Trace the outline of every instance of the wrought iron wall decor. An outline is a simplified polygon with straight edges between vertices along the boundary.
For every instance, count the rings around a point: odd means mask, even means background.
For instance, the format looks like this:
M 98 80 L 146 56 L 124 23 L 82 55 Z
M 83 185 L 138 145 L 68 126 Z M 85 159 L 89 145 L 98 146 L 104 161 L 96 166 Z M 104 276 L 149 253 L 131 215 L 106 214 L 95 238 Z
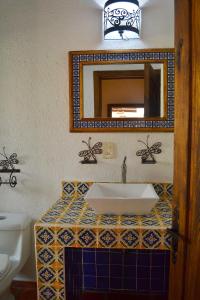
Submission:
M 174 82 L 175 60 L 175 54 L 174 49 L 139 49 L 137 50 L 103 50 L 77 51 L 69 52 L 69 57 L 70 99 L 70 103 L 69 107 L 70 111 L 70 132 L 102 132 L 145 131 L 163 131 L 168 132 L 173 131 L 174 127 Z M 102 65 L 109 66 L 131 64 L 143 64 L 146 63 L 163 64 L 164 82 L 163 81 L 164 96 L 166 100 L 164 103 L 164 113 L 163 117 L 137 118 L 110 118 L 84 117 L 84 83 L 86 79 L 84 76 L 84 68 L 91 66 Z M 92 103 L 88 104 L 92 107 Z
M 154 143 L 150 148 L 149 143 L 149 135 L 147 135 L 147 139 L 146 143 L 143 141 L 142 140 L 138 140 L 138 141 L 146 146 L 146 149 L 138 150 L 136 153 L 137 156 L 141 156 L 142 163 L 145 164 L 155 164 L 156 162 L 156 161 L 153 154 L 158 154 L 162 152 L 162 150 L 160 148 L 162 144 L 161 142 Z
M 12 187 L 15 187 L 17 183 L 17 179 L 15 175 L 12 174 L 17 173 L 21 172 L 20 171 L 20 169 L 15 169 L 14 165 L 19 163 L 19 161 L 16 153 L 14 153 L 9 156 L 8 157 L 5 151 L 5 147 L 3 147 L 3 153 L 0 153 L 1 156 L 5 158 L 2 160 L 0 160 L 0 173 L 10 173 L 9 178 L 8 180 L 4 181 L 3 182 L 1 176 L 0 179 L 0 186 L 3 184 L 8 184 Z
M 91 137 L 89 137 L 88 142 L 84 141 L 81 142 L 85 144 L 89 147 L 88 148 L 87 150 L 80 151 L 78 155 L 81 157 L 83 157 L 83 160 L 79 162 L 81 163 L 84 164 L 97 164 L 96 154 L 101 154 L 102 152 L 102 143 L 100 142 L 95 143 L 92 147 L 91 144 Z
M 140 25 L 141 19 L 141 11 L 139 7 L 139 2 L 136 0 L 109 0 L 105 2 L 104 11 L 104 39 L 109 39 L 113 40 L 122 39 L 128 39 L 139 38 Z

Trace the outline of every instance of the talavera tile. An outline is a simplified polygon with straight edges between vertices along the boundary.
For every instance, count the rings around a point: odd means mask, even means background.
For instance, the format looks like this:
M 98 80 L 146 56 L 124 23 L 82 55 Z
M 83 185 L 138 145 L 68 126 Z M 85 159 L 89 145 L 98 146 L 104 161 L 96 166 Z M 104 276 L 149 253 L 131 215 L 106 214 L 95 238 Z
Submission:
M 42 248 L 38 250 L 37 254 L 37 258 L 40 263 L 45 265 L 49 264 L 52 264 L 55 260 L 55 251 L 52 250 L 54 249 L 48 248 Z
M 38 270 L 38 272 L 39 280 L 44 283 L 53 283 L 51 282 L 55 281 L 56 277 L 56 272 L 53 268 L 49 267 L 47 267 L 45 266 Z
M 122 247 L 127 248 L 136 248 L 137 245 L 138 247 L 139 241 L 139 234 L 137 230 L 123 230 L 120 234 L 120 242 L 122 246 Z
M 97 247 L 97 245 L 96 232 L 92 229 L 81 229 L 83 230 L 79 230 L 77 234 L 78 234 L 78 239 L 77 243 L 78 242 L 77 246 L 80 247 Z
M 118 241 L 118 233 L 116 231 L 112 230 L 102 230 L 100 231 L 99 232 L 99 247 L 109 248 L 112 247 L 116 246 L 116 245 Z
M 73 229 L 68 229 L 70 228 L 64 229 L 61 228 L 58 232 L 57 235 L 57 239 L 58 243 L 62 244 L 61 245 L 65 247 L 70 246 L 73 244 L 74 244 L 75 240 L 75 233 Z
M 173 188 L 172 184 L 154 184 L 154 187 L 160 198 L 157 204 L 150 214 L 145 216 L 131 216 L 96 215 L 94 210 L 90 208 L 84 198 L 85 194 L 91 186 L 92 182 L 62 182 L 62 198 L 57 201 L 36 223 L 34 229 L 35 234 L 36 248 L 38 292 L 38 300 L 52 300 L 56 299 L 65 300 L 64 283 L 64 261 L 63 252 L 65 247 L 87 248 L 132 249 L 147 249 L 166 250 L 170 249 L 171 241 L 171 237 L 166 229 L 171 227 L 172 223 L 172 208 L 171 201 Z
M 42 286 L 39 290 L 39 299 L 44 300 L 56 300 L 57 295 L 56 291 L 53 287 L 44 285 L 45 286 Z
M 144 248 L 149 249 L 160 248 L 161 242 L 161 235 L 159 231 L 157 230 L 147 230 L 143 232 L 142 239 L 142 243 L 144 247 Z

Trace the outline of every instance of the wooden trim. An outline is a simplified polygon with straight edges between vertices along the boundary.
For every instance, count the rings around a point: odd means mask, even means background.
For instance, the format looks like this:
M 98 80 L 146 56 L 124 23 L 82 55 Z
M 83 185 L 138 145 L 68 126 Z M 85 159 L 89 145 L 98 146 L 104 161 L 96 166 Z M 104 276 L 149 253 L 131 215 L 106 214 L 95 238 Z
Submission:
M 200 169 L 199 171 L 200 165 L 200 59 L 200 44 L 199 40 L 200 30 L 200 1 L 192 0 L 190 4 L 191 16 L 191 32 L 190 30 L 191 38 L 191 79 L 190 84 L 191 88 L 190 109 L 191 113 L 190 118 L 192 122 L 190 122 L 190 146 L 191 144 L 190 153 L 190 172 L 188 175 L 190 180 L 189 185 L 190 188 L 188 208 L 188 237 L 190 242 L 187 246 L 187 251 L 185 285 L 185 291 L 184 295 L 186 300 L 194 300 L 200 298 L 200 278 L 199 274 L 200 266 Z
M 88 128 L 88 132 L 122 132 L 131 132 L 129 133 L 138 132 L 172 132 L 175 130 L 172 128 Z M 85 128 L 74 128 L 70 130 L 72 131 L 70 132 L 87 132 Z M 120 120 L 118 119 L 117 119 L 118 121 Z
M 168 118 L 167 117 L 168 101 L 168 89 L 167 85 L 168 81 L 167 66 L 167 64 L 165 61 L 163 65 L 164 66 L 163 71 L 163 82 L 164 86 L 163 90 L 164 96 L 164 114 L 162 118 L 160 118 L 164 120 Z
M 84 65 L 105 65 L 126 64 L 135 64 L 156 63 L 160 63 L 164 66 L 163 70 L 164 76 L 163 80 L 164 88 L 164 117 L 153 117 L 135 118 L 129 119 L 131 118 L 120 118 L 120 121 L 139 120 L 150 121 L 154 121 L 167 120 L 167 102 L 168 98 L 167 91 L 167 82 L 168 78 L 167 69 L 167 64 L 166 60 L 153 60 L 147 59 L 145 60 L 140 60 L 125 62 L 121 60 L 117 61 L 110 61 L 106 62 L 104 61 L 88 62 L 80 62 L 80 79 L 79 77 L 80 85 L 80 117 L 81 121 L 85 121 L 89 122 L 96 121 L 119 121 L 119 118 L 106 118 L 96 117 L 92 118 L 84 117 L 83 89 L 83 69 Z M 99 76 L 98 78 L 94 77 L 94 87 L 97 94 L 95 100 L 100 102 L 101 96 L 101 79 Z M 120 131 L 126 131 L 126 128 L 117 128 L 117 130 L 113 130 L 112 128 L 103 128 L 106 130 L 101 130 L 98 127 L 97 131 L 107 131 L 111 132 Z M 112 73 L 117 73 L 117 71 L 99 71 L 105 75 L 106 72 L 110 73 L 108 76 Z M 127 131 L 139 131 L 138 128 L 131 128 Z M 164 131 L 163 128 L 155 128 L 155 131 Z M 72 90 L 72 79 L 71 77 L 70 89 Z M 164 52 L 168 49 L 161 49 L 164 51 L 154 51 L 157 52 Z M 92 128 L 87 128 L 87 131 L 93 131 Z M 97 75 L 94 76 L 98 76 L 98 71 L 94 71 Z M 136 52 L 136 50 L 132 50 L 129 52 Z M 88 54 L 87 51 L 83 51 L 83 53 Z M 70 106 L 73 107 L 73 100 Z M 167 128 L 166 131 L 168 131 L 172 131 Z M 125 51 L 119 50 L 120 53 Z M 147 52 L 151 52 L 148 48 Z M 123 72 L 128 73 L 128 70 Z M 70 131 L 77 131 L 73 129 Z M 169 51 L 173 53 L 175 51 Z M 85 129 L 80 131 L 86 131 Z M 69 96 L 73 99 L 71 95 Z M 137 52 L 141 50 L 139 49 Z M 96 51 L 99 53 L 100 51 Z M 173 50 L 175 49 L 170 49 Z
M 175 157 L 174 188 L 175 204 L 179 206 L 180 216 L 179 232 L 186 238 L 179 241 L 179 247 L 176 265 L 171 265 L 170 288 L 170 300 L 197 300 L 200 296 L 200 279 L 199 275 L 200 263 L 200 174 L 199 170 L 200 162 L 200 62 L 199 64 L 200 50 L 199 36 L 200 32 L 200 2 L 195 0 L 176 0 L 176 45 L 177 55 L 176 72 L 175 121 Z
M 36 282 L 24 281 L 18 281 L 14 280 L 11 285 L 11 291 L 14 296 L 15 296 L 15 300 L 37 300 L 37 287 Z
M 173 48 L 150 48 L 146 49 L 125 49 L 121 50 L 117 49 L 101 50 L 83 50 L 73 51 L 69 51 L 69 54 L 73 55 L 86 54 L 100 53 L 104 54 L 109 53 L 107 54 L 114 53 L 127 53 L 144 52 L 156 52 L 154 53 L 161 52 L 169 52 L 174 53 L 175 51 L 175 49 Z
M 153 121 L 162 120 L 166 120 L 166 118 L 164 117 L 160 118 L 162 117 L 154 117 L 138 118 L 119 118 L 121 119 L 117 118 L 111 118 L 107 117 L 109 118 L 96 118 L 95 117 L 95 121 L 121 121 L 136 120 L 148 120 Z M 83 118 L 80 120 L 85 121 L 93 121 L 94 119 L 94 118 Z M 165 129 L 169 129 L 171 128 L 167 128 Z M 123 129 L 125 129 L 124 127 Z M 159 127 L 158 129 L 160 129 Z
M 187 175 L 189 170 L 189 153 L 190 149 L 189 144 L 190 143 L 189 136 L 190 108 L 189 110 L 190 100 L 190 30 L 188 22 L 189 20 L 189 13 L 191 8 L 188 0 L 175 0 L 175 43 L 176 55 L 175 78 L 175 124 L 174 128 L 175 136 L 174 140 L 175 145 L 174 160 L 174 200 L 173 207 L 177 206 L 179 209 L 179 233 L 183 236 L 185 236 L 185 240 L 179 239 L 177 258 L 176 265 L 171 262 L 170 271 L 170 277 L 169 300 L 182 300 L 184 293 L 184 277 L 185 267 L 186 245 L 187 212 L 188 208 L 188 179 Z
M 96 75 L 96 77 L 102 79 L 100 80 L 113 79 L 144 79 L 144 70 L 123 70 L 119 71 L 94 71 L 94 75 Z

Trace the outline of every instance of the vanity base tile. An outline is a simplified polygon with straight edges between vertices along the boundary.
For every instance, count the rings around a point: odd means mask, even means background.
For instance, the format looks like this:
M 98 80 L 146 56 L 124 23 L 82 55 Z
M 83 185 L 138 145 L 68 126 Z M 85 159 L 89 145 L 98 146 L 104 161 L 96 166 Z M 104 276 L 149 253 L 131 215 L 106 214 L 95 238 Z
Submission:
M 80 299 L 82 294 L 91 292 L 104 293 L 111 295 L 109 293 L 136 295 L 167 295 L 168 287 L 169 269 L 170 251 L 148 250 L 108 249 L 103 249 L 85 248 L 81 249 L 69 248 L 65 248 L 65 286 L 67 287 L 66 292 L 69 300 L 74 298 L 69 295 L 79 295 Z
M 160 195 L 160 200 L 150 214 L 145 216 L 119 216 L 97 215 L 88 205 L 84 198 L 84 196 L 92 184 L 92 182 L 63 182 L 62 198 L 57 201 L 37 222 L 34 227 L 35 235 L 36 258 L 37 270 L 38 300 L 50 300 L 54 299 L 67 300 L 80 300 L 82 296 L 82 292 L 97 289 L 102 292 L 111 293 L 120 287 L 120 292 L 128 291 L 132 287 L 132 293 L 138 292 L 159 293 L 167 290 L 166 283 L 158 278 L 162 272 L 160 264 L 165 253 L 169 253 L 171 242 L 171 237 L 167 232 L 167 228 L 171 228 L 172 220 L 172 208 L 171 204 L 172 192 L 172 184 L 154 184 L 155 191 Z M 149 269 L 150 257 L 157 262 L 152 266 L 151 270 Z M 129 263 L 130 267 L 126 265 L 129 260 L 132 255 L 132 262 L 137 261 L 133 266 Z M 166 264 L 165 273 L 166 279 L 168 270 Z M 83 262 L 87 266 L 83 270 Z M 137 264 L 137 272 L 133 267 Z M 137 255 L 132 253 L 131 251 L 136 251 Z M 155 259 L 153 254 L 157 255 Z M 128 277 L 125 276 L 125 270 Z M 66 261 L 68 261 L 66 269 Z M 151 282 L 149 279 L 151 274 Z M 99 282 L 96 278 L 100 278 Z M 66 257 L 66 250 L 68 253 Z

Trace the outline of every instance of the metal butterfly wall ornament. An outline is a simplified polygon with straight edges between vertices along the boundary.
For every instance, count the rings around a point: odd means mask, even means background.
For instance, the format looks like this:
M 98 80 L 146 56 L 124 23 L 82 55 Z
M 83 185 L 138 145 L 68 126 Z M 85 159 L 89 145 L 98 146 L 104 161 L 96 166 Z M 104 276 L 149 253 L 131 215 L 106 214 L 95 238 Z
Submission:
M 3 170 L 7 170 L 14 169 L 14 164 L 18 164 L 19 162 L 19 160 L 17 158 L 17 154 L 15 153 L 12 154 L 8 157 L 5 152 L 5 147 L 3 147 L 3 155 L 1 152 L 0 154 L 6 159 L 0 160 L 0 168 L 1 166 Z
M 149 135 L 147 135 L 147 139 L 146 144 L 144 141 L 140 140 L 138 140 L 138 142 L 143 143 L 146 147 L 146 149 L 138 150 L 136 153 L 137 156 L 141 156 L 142 162 L 144 164 L 155 164 L 156 162 L 156 161 L 153 154 L 158 154 L 162 152 L 163 151 L 159 148 L 163 145 L 161 144 L 163 143 L 159 142 L 154 143 L 150 148 L 149 143 Z
M 3 147 L 3 153 L 0 153 L 1 156 L 5 158 L 2 160 L 0 160 L 0 173 L 10 173 L 9 180 L 5 181 L 4 182 L 0 176 L 0 186 L 3 184 L 8 184 L 12 187 L 15 187 L 17 183 L 17 179 L 15 175 L 12 174 L 15 173 L 19 173 L 20 171 L 19 169 L 15 169 L 14 165 L 19 163 L 19 161 L 17 158 L 17 154 L 15 153 L 11 154 L 9 157 L 7 156 L 5 151 L 5 147 Z
M 102 143 L 100 142 L 95 143 L 92 147 L 91 144 L 91 137 L 89 137 L 88 142 L 84 141 L 81 142 L 85 144 L 88 146 L 88 150 L 86 150 L 80 151 L 78 155 L 81 157 L 83 157 L 83 160 L 79 162 L 81 163 L 84 164 L 96 164 L 97 162 L 96 155 L 94 154 L 101 154 L 102 152 Z

